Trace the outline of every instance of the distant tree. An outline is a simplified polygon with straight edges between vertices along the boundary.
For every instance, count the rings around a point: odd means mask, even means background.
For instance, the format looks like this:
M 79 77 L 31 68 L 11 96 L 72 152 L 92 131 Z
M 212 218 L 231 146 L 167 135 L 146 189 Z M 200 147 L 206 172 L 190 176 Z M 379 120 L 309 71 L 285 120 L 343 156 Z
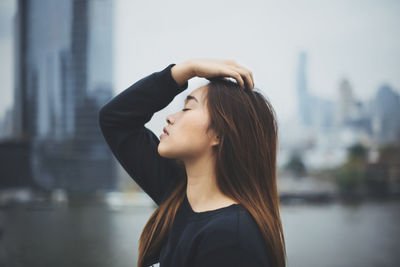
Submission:
M 367 158 L 368 152 L 367 148 L 361 144 L 360 143 L 356 143 L 348 148 L 348 160 L 356 160 L 361 162 L 365 162 Z
M 388 169 L 386 165 L 378 162 L 378 163 L 368 165 L 366 174 L 364 182 L 370 194 L 375 195 L 383 196 L 387 194 L 389 189 L 388 174 Z
M 286 165 L 285 164 L 285 169 L 292 172 L 295 176 L 299 177 L 305 175 L 306 173 L 306 168 L 301 157 L 298 153 L 293 153 L 290 158 Z
M 359 187 L 362 183 L 362 181 L 365 171 L 364 173 L 364 168 L 363 168 L 355 161 L 348 161 L 336 170 L 335 175 L 335 180 L 339 190 L 343 193 L 346 194 L 354 194 Z
M 339 190 L 343 193 L 348 195 L 354 194 L 356 191 L 362 184 L 366 173 L 365 168 L 368 152 L 367 148 L 365 148 L 362 144 L 358 143 L 353 145 L 348 148 L 348 153 L 346 162 L 340 167 L 336 170 L 335 175 L 335 180 Z
M 379 158 L 377 162 L 373 164 L 368 164 L 368 170 L 365 181 L 368 190 L 371 194 L 383 196 L 389 192 L 391 184 L 390 183 L 391 178 L 395 178 L 390 176 L 390 173 L 394 173 L 398 167 L 400 163 L 400 146 L 395 144 L 390 144 L 379 148 Z

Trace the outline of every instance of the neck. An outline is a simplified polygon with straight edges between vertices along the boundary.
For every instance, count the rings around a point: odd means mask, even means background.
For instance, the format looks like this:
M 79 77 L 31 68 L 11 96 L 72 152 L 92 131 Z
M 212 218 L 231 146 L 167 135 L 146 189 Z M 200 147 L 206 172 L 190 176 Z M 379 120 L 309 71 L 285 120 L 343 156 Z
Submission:
M 186 194 L 189 202 L 193 210 L 198 211 L 213 209 L 230 204 L 233 202 L 218 189 L 216 182 L 216 178 L 214 166 L 215 166 L 215 161 L 213 157 L 201 157 L 194 159 L 184 161 L 187 175 L 187 183 Z

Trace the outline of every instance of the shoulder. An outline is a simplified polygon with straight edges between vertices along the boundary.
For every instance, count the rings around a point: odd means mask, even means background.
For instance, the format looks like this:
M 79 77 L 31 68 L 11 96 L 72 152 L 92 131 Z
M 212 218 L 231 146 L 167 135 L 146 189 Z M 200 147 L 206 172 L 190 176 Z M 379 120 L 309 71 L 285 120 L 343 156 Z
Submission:
M 215 257 L 215 254 L 221 255 L 234 253 L 243 260 L 252 261 L 259 263 L 265 263 L 267 260 L 266 249 L 262 235 L 257 224 L 249 212 L 241 205 L 235 209 L 228 212 L 219 214 L 208 221 L 204 226 L 201 240 L 199 244 L 199 250 L 203 252 L 203 256 L 207 257 Z
M 255 245 L 259 245 L 263 239 L 261 238 L 262 234 L 255 220 L 251 215 L 243 206 L 239 205 L 234 209 L 227 212 L 221 213 L 215 216 L 208 220 L 203 229 L 203 233 L 204 237 L 208 240 L 213 239 L 218 239 L 218 241 L 223 242 L 227 245 L 236 244 L 247 245 L 251 245 L 252 242 Z

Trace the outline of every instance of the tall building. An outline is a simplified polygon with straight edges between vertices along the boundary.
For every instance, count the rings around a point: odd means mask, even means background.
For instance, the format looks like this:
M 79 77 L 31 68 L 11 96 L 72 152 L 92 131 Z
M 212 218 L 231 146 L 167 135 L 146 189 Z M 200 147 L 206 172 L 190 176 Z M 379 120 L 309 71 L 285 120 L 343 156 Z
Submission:
M 400 144 L 400 97 L 399 93 L 395 92 L 392 87 L 387 84 L 384 84 L 380 86 L 375 97 L 371 102 L 370 108 L 371 108 L 372 125 L 372 129 L 375 143 L 376 142 L 379 144 L 391 144 L 395 143 Z
M 16 38 L 14 114 L 14 137 L 20 140 L 30 141 L 32 152 L 31 161 L 34 179 L 38 186 L 44 189 L 62 188 L 73 191 L 111 190 L 116 186 L 113 158 L 102 137 L 97 121 L 98 110 L 112 95 L 112 46 L 113 4 L 112 0 L 92 0 L 88 1 L 74 0 L 45 0 L 37 1 L 19 0 L 17 14 L 15 20 Z
M 12 110 L 13 109 L 9 108 L 5 111 L 3 118 L 1 119 L 0 117 L 0 139 L 4 140 L 5 139 L 10 139 L 12 136 Z
M 341 125 L 345 124 L 345 122 L 351 118 L 354 111 L 355 100 L 353 95 L 352 88 L 350 83 L 347 79 L 343 79 L 340 83 L 339 88 L 339 99 L 338 104 L 339 108 L 338 113 L 338 124 Z
M 309 91 L 307 79 L 307 55 L 305 52 L 301 52 L 299 56 L 299 60 L 297 76 L 297 87 L 298 103 L 300 120 L 302 125 L 308 128 L 312 128 L 316 130 L 320 130 L 322 132 L 326 132 L 330 130 L 333 125 L 334 115 L 334 103 L 330 100 L 324 99 L 314 95 Z
M 310 105 L 310 97 L 308 92 L 307 75 L 307 55 L 303 50 L 299 56 L 299 60 L 297 72 L 297 88 L 299 113 L 302 124 L 306 126 L 311 126 L 312 124 Z

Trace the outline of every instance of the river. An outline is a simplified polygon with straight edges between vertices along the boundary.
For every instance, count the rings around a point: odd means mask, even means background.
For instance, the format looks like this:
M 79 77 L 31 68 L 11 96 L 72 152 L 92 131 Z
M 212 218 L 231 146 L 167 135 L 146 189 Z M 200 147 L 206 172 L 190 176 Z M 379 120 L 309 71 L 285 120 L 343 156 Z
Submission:
M 136 266 L 137 250 L 137 243 L 141 232 L 154 207 L 147 205 L 138 205 L 122 206 L 118 209 L 96 204 L 72 205 L 31 204 L 20 206 L 4 207 L 0 209 L 1 228 L 0 237 L 0 265 L 10 267 L 81 266 L 88 267 L 92 266 L 101 267 L 112 266 L 121 267 Z M 281 215 L 285 236 L 289 267 L 308 267 L 312 266 L 325 267 L 380 267 L 399 266 L 400 258 L 400 200 L 393 201 L 366 201 L 355 204 L 345 204 L 338 202 L 317 205 L 311 204 L 281 205 Z

